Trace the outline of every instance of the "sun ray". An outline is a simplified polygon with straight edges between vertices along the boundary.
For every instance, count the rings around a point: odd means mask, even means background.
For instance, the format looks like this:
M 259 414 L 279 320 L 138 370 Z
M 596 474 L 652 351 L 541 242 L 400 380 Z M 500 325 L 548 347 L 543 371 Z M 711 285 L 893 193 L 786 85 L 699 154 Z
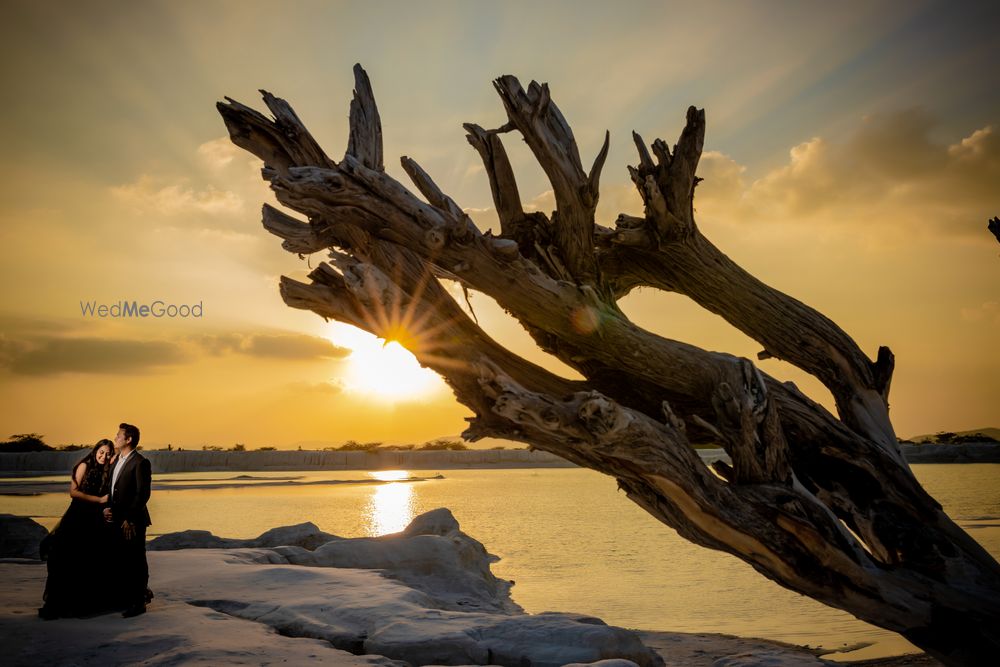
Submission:
M 386 340 L 352 326 L 332 321 L 329 326 L 327 337 L 336 344 L 349 348 L 352 352 L 348 358 L 344 382 L 345 390 L 361 394 L 386 402 L 424 401 L 445 390 L 447 386 L 437 373 L 421 366 L 414 355 L 396 340 Z

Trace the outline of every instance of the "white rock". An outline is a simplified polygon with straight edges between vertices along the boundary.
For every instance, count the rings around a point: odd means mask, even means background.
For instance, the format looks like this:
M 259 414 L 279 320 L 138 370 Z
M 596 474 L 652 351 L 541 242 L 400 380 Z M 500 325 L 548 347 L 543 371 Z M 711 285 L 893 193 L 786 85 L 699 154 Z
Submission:
M 459 524 L 448 508 L 438 508 L 424 513 L 414 518 L 402 532 L 404 536 L 421 535 L 444 535 L 459 530 Z
M 376 538 L 337 538 L 307 524 L 270 531 L 253 540 L 230 540 L 191 530 L 161 538 L 161 544 L 292 542 L 289 546 L 206 548 L 152 551 L 148 554 L 154 599 L 147 614 L 128 620 L 116 615 L 42 622 L 34 616 L 45 580 L 45 565 L 0 563 L 0 654 L 12 664 L 316 664 L 362 666 L 454 665 L 659 667 L 665 663 L 695 667 L 758 665 L 791 666 L 824 664 L 804 649 L 722 635 L 627 631 L 586 615 L 563 613 L 525 614 L 510 598 L 510 584 L 491 575 L 489 563 L 496 559 L 477 541 L 462 532 L 450 511 L 441 508 L 416 518 L 403 532 Z M 306 547 L 327 540 L 312 551 Z
M 211 532 L 202 530 L 190 530 L 166 534 L 150 540 L 147 544 L 147 550 L 157 551 L 196 548 L 242 548 L 288 546 L 296 546 L 308 549 L 313 549 L 332 540 L 342 539 L 336 536 L 322 531 L 312 522 L 270 529 L 256 538 L 245 539 L 225 538 L 215 536 Z
M 319 638 L 330 642 L 334 647 L 357 653 L 377 654 L 415 664 L 484 664 L 549 666 L 555 667 L 572 662 L 590 662 L 610 657 L 624 657 L 643 667 L 663 664 L 632 632 L 594 622 L 593 618 L 570 614 L 549 613 L 534 615 L 497 611 L 455 611 L 450 597 L 424 592 L 374 570 L 273 564 L 284 559 L 276 550 L 254 549 L 224 550 L 202 549 L 149 553 L 151 571 L 168 575 L 155 578 L 152 586 L 170 600 L 180 600 L 240 618 L 266 624 L 286 636 Z M 441 536 L 417 536 L 409 540 L 432 538 L 445 541 Z
M 271 548 L 205 549 L 150 553 L 151 573 L 159 569 L 176 573 L 162 584 L 169 594 L 199 606 L 271 626 L 283 635 L 326 639 L 335 647 L 357 653 L 373 653 L 416 664 L 484 664 L 552 666 L 622 657 L 643 667 L 660 665 L 663 661 L 630 631 L 607 625 L 594 617 L 556 613 L 528 615 L 510 599 L 511 582 L 494 577 L 489 565 L 496 560 L 478 541 L 463 533 L 449 509 L 440 508 L 416 517 L 403 532 L 372 538 L 335 538 L 312 550 L 296 544 Z M 267 533 L 269 541 L 307 542 L 312 530 L 278 529 Z M 161 544 L 191 540 L 190 531 L 182 536 L 163 536 Z M 206 545 L 223 539 L 199 534 L 194 541 Z M 263 537 L 248 542 L 261 544 Z
M 146 614 L 126 620 L 116 613 L 87 618 L 40 621 L 35 614 L 46 578 L 45 564 L 0 564 L 0 598 L 4 610 L 0 617 L 0 653 L 4 665 L 87 665 L 97 667 L 109 665 L 175 665 L 216 667 L 220 665 L 306 665 L 346 667 L 410 667 L 406 664 L 377 655 L 357 655 L 338 649 L 319 639 L 284 637 L 268 626 L 186 603 L 159 587 L 161 572 L 153 571 L 152 583 L 159 593 Z M 154 568 L 170 566 L 153 557 Z

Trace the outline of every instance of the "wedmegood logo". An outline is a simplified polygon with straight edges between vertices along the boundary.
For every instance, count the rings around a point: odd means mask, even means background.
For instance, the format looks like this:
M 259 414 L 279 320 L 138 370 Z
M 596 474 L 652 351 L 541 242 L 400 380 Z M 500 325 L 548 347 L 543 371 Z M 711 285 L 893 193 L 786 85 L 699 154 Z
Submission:
M 81 313 L 83 317 L 118 318 L 145 318 L 149 317 L 158 318 L 203 318 L 203 301 L 192 304 L 180 304 L 168 303 L 162 300 L 156 300 L 149 303 L 141 303 L 135 300 L 130 301 L 122 300 L 109 304 L 94 301 L 80 301 Z

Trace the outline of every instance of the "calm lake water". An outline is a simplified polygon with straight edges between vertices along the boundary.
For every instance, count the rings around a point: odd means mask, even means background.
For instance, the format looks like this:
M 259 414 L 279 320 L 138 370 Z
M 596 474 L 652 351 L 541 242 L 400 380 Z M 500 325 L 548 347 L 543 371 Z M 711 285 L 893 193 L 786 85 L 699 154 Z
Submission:
M 512 597 L 529 612 L 566 611 L 593 614 L 611 624 L 638 629 L 725 633 L 835 648 L 871 641 L 873 647 L 849 654 L 850 660 L 917 650 L 903 639 L 782 588 L 760 576 L 741 560 L 690 544 L 630 502 L 609 477 L 584 469 L 460 469 L 435 471 L 357 471 L 245 473 L 256 478 L 295 477 L 300 481 L 389 479 L 444 474 L 444 478 L 413 482 L 300 486 L 260 486 L 256 480 L 240 480 L 226 489 L 183 488 L 212 480 L 230 480 L 241 473 L 227 472 L 162 474 L 154 482 L 170 481 L 170 490 L 155 490 L 149 506 L 154 522 L 149 536 L 188 529 L 204 529 L 225 537 L 253 537 L 272 527 L 311 521 L 327 532 L 349 537 L 386 534 L 403 529 L 414 515 L 442 506 L 450 508 L 465 531 L 502 559 L 492 567 L 496 576 L 515 580 Z M 913 465 L 914 473 L 951 516 L 994 555 L 1000 557 L 1000 464 Z M 31 516 L 51 529 L 68 504 L 68 494 L 45 493 L 37 496 L 0 496 L 0 512 Z

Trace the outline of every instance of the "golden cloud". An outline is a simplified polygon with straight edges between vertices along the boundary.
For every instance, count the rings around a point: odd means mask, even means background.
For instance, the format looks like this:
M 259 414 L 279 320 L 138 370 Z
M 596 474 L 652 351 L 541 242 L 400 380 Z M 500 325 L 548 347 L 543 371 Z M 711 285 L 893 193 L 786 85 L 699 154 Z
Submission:
M 898 235 L 900 225 L 914 231 L 955 235 L 984 235 L 985 222 L 997 210 L 996 183 L 1000 182 L 1000 138 L 991 125 L 976 130 L 952 145 L 932 140 L 936 122 L 919 108 L 866 117 L 845 141 L 835 142 L 818 136 L 792 147 L 788 162 L 747 183 L 745 177 L 746 169 L 730 156 L 715 152 L 705 152 L 699 172 L 705 180 L 699 187 L 696 205 L 699 211 L 711 217 L 734 222 L 805 222 L 827 226 L 864 225 L 867 232 L 887 231 Z
M 213 215 L 229 215 L 238 214 L 243 211 L 243 198 L 231 191 L 218 189 L 210 185 L 202 190 L 197 190 L 182 183 L 159 185 L 153 177 L 144 174 L 132 183 L 112 187 L 111 192 L 114 197 L 138 212 L 174 216 L 198 213 Z

